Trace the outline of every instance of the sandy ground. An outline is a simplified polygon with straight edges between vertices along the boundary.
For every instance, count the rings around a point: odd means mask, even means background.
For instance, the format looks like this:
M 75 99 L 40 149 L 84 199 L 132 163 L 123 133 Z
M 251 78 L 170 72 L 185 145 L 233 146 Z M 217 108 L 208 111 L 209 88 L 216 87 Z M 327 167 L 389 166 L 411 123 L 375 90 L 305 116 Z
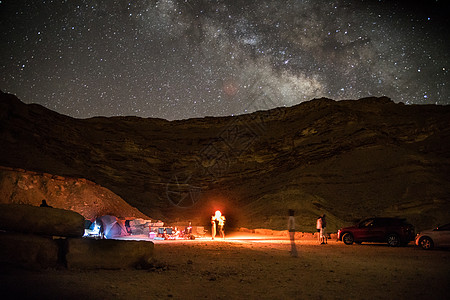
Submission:
M 2 267 L 0 278 L 2 299 L 184 299 L 389 299 L 450 299 L 450 250 L 425 251 L 411 244 L 406 247 L 393 248 L 380 244 L 345 245 L 341 242 L 331 241 L 326 245 L 320 245 L 314 240 L 296 240 L 299 257 L 293 258 L 289 256 L 290 245 L 288 240 L 254 235 L 246 236 L 229 235 L 226 240 L 210 239 L 155 241 L 155 252 L 151 270 L 94 270 L 88 271 L 52 270 L 28 271 Z

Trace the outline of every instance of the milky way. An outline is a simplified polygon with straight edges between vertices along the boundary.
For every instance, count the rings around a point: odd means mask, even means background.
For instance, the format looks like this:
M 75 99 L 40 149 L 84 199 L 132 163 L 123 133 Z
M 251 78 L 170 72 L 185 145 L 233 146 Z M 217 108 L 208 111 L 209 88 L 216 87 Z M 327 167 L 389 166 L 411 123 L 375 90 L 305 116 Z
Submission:
M 122 1 L 114 0 L 44 1 L 0 0 L 1 41 L 0 90 L 14 94 L 27 103 L 38 103 L 57 112 L 79 118 L 122 115 L 165 118 L 170 120 L 196 117 L 235 115 L 282 106 L 291 106 L 314 98 L 355 99 L 370 96 L 387 96 L 396 102 L 411 104 L 449 104 L 449 38 L 446 29 L 449 7 L 446 1 L 421 1 L 427 5 L 412 6 L 410 1 L 319 1 L 315 0 L 243 1 L 170 0 Z

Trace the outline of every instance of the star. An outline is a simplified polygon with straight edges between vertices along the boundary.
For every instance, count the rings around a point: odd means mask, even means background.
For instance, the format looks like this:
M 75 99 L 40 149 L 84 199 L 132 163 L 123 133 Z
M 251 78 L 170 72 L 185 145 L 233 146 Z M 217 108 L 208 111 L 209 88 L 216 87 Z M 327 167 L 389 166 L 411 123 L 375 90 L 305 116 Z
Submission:
M 360 98 L 368 96 L 389 96 L 393 101 L 411 104 L 449 104 L 448 73 L 449 51 L 447 35 L 449 4 L 442 0 L 414 6 L 407 1 L 374 1 L 348 0 L 339 2 L 305 0 L 217 1 L 169 0 L 107 3 L 101 0 L 72 2 L 48 0 L 35 2 L 18 1 L 0 1 L 2 49 L 0 53 L 0 79 L 2 91 L 15 94 L 26 103 L 37 103 L 63 114 L 78 118 L 131 115 L 142 117 L 156 117 L 170 120 L 209 116 L 230 116 L 278 107 L 295 105 L 314 98 L 327 97 L 335 100 Z

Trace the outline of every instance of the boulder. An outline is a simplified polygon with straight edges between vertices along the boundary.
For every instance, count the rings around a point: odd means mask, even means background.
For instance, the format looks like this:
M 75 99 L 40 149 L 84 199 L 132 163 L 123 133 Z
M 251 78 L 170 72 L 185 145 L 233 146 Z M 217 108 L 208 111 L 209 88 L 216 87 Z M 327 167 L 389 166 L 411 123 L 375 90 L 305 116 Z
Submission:
M 57 266 L 59 262 L 59 240 L 55 240 L 50 237 L 44 237 L 36 235 L 5 232 L 0 232 L 0 264 L 4 265 L 7 264 L 18 266 L 29 269 L 52 268 Z
M 84 217 L 74 211 L 45 207 L 37 207 L 28 205 L 10 204 L 0 204 L 0 230 L 15 232 L 28 233 L 51 236 L 76 237 L 81 237 L 84 233 Z
M 147 241 L 112 240 L 102 240 L 79 238 L 69 238 L 67 241 L 67 249 L 66 260 L 68 269 L 117 269 L 140 268 L 145 268 L 149 266 L 150 259 L 152 258 L 154 246 L 153 242 Z

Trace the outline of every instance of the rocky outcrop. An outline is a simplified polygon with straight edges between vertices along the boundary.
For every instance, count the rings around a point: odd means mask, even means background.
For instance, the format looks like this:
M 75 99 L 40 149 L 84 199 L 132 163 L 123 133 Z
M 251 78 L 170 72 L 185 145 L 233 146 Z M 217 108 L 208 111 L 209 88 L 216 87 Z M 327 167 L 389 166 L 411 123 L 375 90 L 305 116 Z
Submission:
M 77 237 L 83 236 L 84 232 L 84 224 L 85 220 L 83 216 L 73 211 L 46 207 L 37 207 L 28 205 L 6 204 L 0 204 L 0 229 L 6 231 L 17 232 L 50 236 Z
M 20 267 L 30 269 L 54 268 L 85 269 L 111 269 L 146 268 L 150 266 L 154 246 L 151 241 L 101 240 L 82 238 L 84 231 L 84 217 L 75 212 L 66 210 L 46 207 L 37 207 L 29 205 L 0 204 L 0 264 Z
M 63 265 L 60 259 L 59 250 L 60 252 L 60 244 L 58 244 L 58 240 L 53 239 L 51 236 L 44 236 L 33 234 L 26 234 L 15 232 L 8 232 L 0 231 L 0 264 L 4 266 L 6 265 L 19 267 L 29 269 L 36 269 L 55 268 Z
M 396 104 L 386 97 L 343 101 L 317 99 L 289 108 L 281 108 L 234 117 L 207 118 L 176 121 L 130 117 L 95 118 L 80 120 L 61 115 L 34 104 L 26 105 L 12 95 L 2 94 L 0 98 L 0 165 L 69 177 L 85 178 L 107 188 L 147 215 L 167 221 L 191 220 L 195 223 L 208 225 L 211 214 L 220 208 L 227 217 L 227 226 L 235 227 L 285 229 L 287 208 L 295 208 L 299 231 L 314 231 L 316 216 L 327 213 L 329 232 L 360 217 L 377 215 L 405 217 L 419 229 L 448 221 L 450 208 L 450 106 Z
M 67 250 L 66 261 L 68 269 L 118 269 L 141 268 L 147 268 L 151 265 L 151 261 L 153 254 L 154 245 L 151 241 L 112 240 L 78 239 L 71 238 L 67 240 Z
M 84 217 L 75 212 L 66 210 L 46 207 L 37 207 L 29 205 L 7 204 L 0 204 L 0 263 L 34 269 L 45 268 L 52 268 L 60 266 L 64 266 L 65 254 L 65 239 L 69 237 L 76 237 L 81 238 L 84 233 Z
M 122 219 L 149 218 L 138 210 L 130 205 L 121 198 L 109 190 L 91 181 L 81 178 L 77 178 L 65 177 L 51 174 L 28 171 L 21 169 L 13 169 L 0 166 L 0 204 L 25 204 L 35 206 L 39 206 L 44 199 L 51 207 L 75 211 L 87 219 L 91 220 L 99 216 L 108 215 L 113 215 Z

